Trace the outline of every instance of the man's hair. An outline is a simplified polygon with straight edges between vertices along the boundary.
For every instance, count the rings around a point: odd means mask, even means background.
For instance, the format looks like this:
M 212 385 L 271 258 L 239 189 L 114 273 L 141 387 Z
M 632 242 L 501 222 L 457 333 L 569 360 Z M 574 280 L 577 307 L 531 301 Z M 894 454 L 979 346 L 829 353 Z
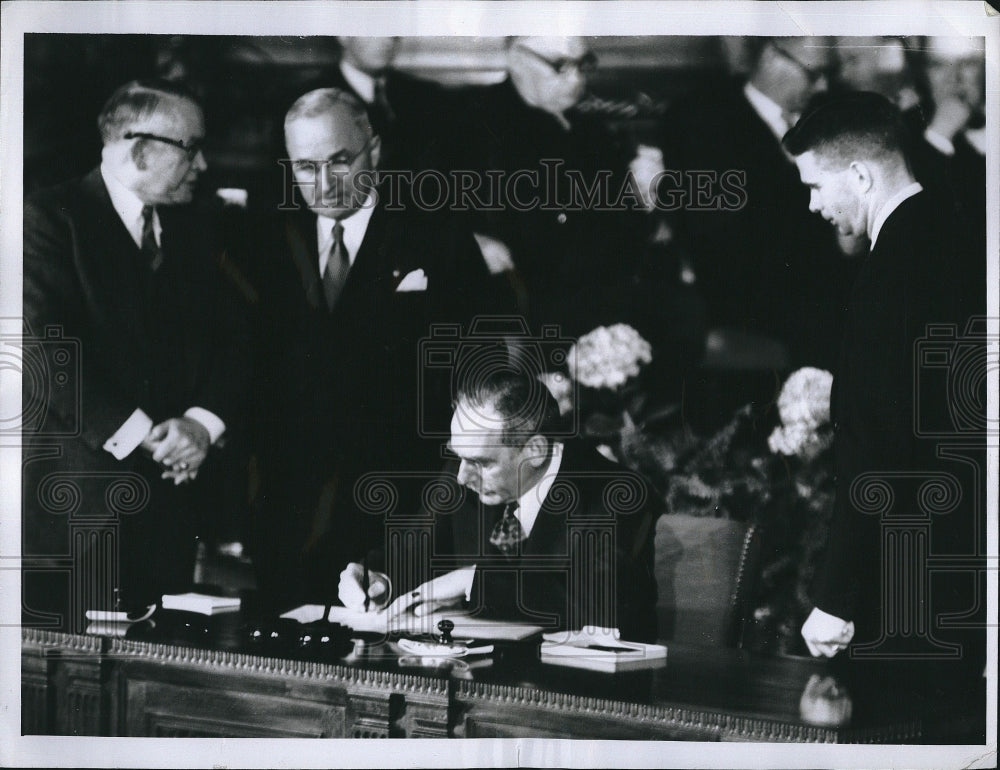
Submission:
M 883 160 L 906 156 L 906 130 L 899 110 L 887 98 L 872 92 L 855 92 L 826 99 L 805 114 L 783 138 L 782 144 L 791 155 L 796 156 L 812 151 L 830 161 L 846 165 L 853 161 L 865 159 Z
M 509 446 L 521 446 L 534 435 L 539 434 L 549 438 L 560 420 L 558 405 L 544 384 L 527 374 L 504 368 L 485 375 L 480 371 L 473 371 L 459 382 L 455 404 L 465 404 L 474 409 L 484 407 L 494 410 L 503 420 L 502 443 Z
M 172 81 L 157 79 L 131 81 L 118 88 L 107 100 L 98 117 L 97 124 L 104 144 L 119 140 L 128 129 L 159 112 L 169 110 L 172 102 L 178 99 L 184 99 L 198 106 L 197 97 L 183 85 Z
M 351 93 L 343 90 L 331 87 L 312 90 L 299 97 L 292 105 L 286 114 L 283 125 L 286 130 L 290 124 L 300 119 L 322 116 L 338 108 L 346 108 L 353 117 L 356 124 L 369 138 L 374 134 L 365 105 Z

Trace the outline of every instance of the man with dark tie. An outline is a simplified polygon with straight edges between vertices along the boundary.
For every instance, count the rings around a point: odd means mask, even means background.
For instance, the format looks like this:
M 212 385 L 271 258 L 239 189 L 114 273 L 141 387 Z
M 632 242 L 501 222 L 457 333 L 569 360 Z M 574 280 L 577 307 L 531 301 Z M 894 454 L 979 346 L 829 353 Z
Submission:
M 365 474 L 383 474 L 402 502 L 416 482 L 406 474 L 433 473 L 440 467 L 440 447 L 426 435 L 447 431 L 448 372 L 422 366 L 421 343 L 438 323 L 468 325 L 474 314 L 490 312 L 487 271 L 472 237 L 447 211 L 427 212 L 403 198 L 405 192 L 376 185 L 383 147 L 361 102 L 345 91 L 329 88 L 307 92 L 294 103 L 285 118 L 285 137 L 296 194 L 257 239 L 261 266 L 261 370 L 256 464 L 259 480 L 256 563 L 262 588 L 277 602 L 323 592 L 336 582 L 336 569 L 381 534 L 381 519 L 360 514 L 354 499 L 354 483 Z
M 549 392 L 533 378 L 509 369 L 475 373 L 460 384 L 451 422 L 449 447 L 455 458 L 446 469 L 441 484 L 451 486 L 453 491 L 430 496 L 448 509 L 425 508 L 424 516 L 434 527 L 430 563 L 418 565 L 418 573 L 431 579 L 414 586 L 411 553 L 370 553 L 368 564 L 350 563 L 341 574 L 338 595 L 346 607 L 363 608 L 367 583 L 368 608 L 387 606 L 392 618 L 409 612 L 419 616 L 443 609 L 466 605 L 472 612 L 501 619 L 527 621 L 554 630 L 575 630 L 587 625 L 619 629 L 623 638 L 649 642 L 656 638 L 656 586 L 653 571 L 653 531 L 661 509 L 640 476 L 612 463 L 582 443 L 559 436 L 557 405 Z
M 973 306 L 966 295 L 972 285 L 985 294 L 985 275 L 966 276 L 967 264 L 957 254 L 953 217 L 917 183 L 904 149 L 908 145 L 900 111 L 880 95 L 864 92 L 837 98 L 805 115 L 783 140 L 809 193 L 809 208 L 831 222 L 843 235 L 866 236 L 871 245 L 852 289 L 830 407 L 835 429 L 836 497 L 826 554 L 813 586 L 814 609 L 801 630 L 812 655 L 834 656 L 852 644 L 851 657 L 875 654 L 913 656 L 948 655 L 948 643 L 964 625 L 939 626 L 939 617 L 956 612 L 971 630 L 959 655 L 975 661 L 982 637 L 975 641 L 976 587 L 986 563 L 973 566 L 984 532 L 974 474 L 966 478 L 979 441 L 979 466 L 985 469 L 981 438 L 973 430 L 940 432 L 953 423 L 952 407 L 980 411 L 985 401 L 985 346 L 965 336 Z M 947 376 L 969 379 L 969 393 L 933 385 L 933 358 L 920 356 L 923 339 L 936 336 L 964 356 Z M 950 503 L 927 494 L 924 486 L 913 496 L 914 481 L 962 491 Z M 932 558 L 966 561 L 966 567 L 930 574 Z M 946 452 L 949 437 L 965 448 Z M 892 529 L 907 524 L 917 530 L 902 534 Z
M 707 304 L 710 348 L 726 360 L 751 361 L 762 370 L 760 382 L 732 389 L 731 396 L 720 394 L 733 408 L 749 400 L 766 401 L 773 397 L 774 369 L 811 365 L 830 369 L 835 364 L 842 311 L 854 263 L 840 259 L 835 232 L 808 210 L 794 164 L 781 147 L 780 140 L 813 98 L 826 91 L 833 73 L 834 39 L 822 37 L 764 38 L 748 79 L 698 91 L 676 102 L 664 120 L 663 154 L 666 167 L 686 173 L 687 191 L 674 184 L 660 185 L 661 196 L 688 195 L 672 208 L 678 240 L 694 257 L 695 285 Z M 733 175 L 744 195 L 721 200 L 697 194 L 698 185 L 718 191 L 722 176 Z M 777 342 L 784 356 L 757 352 L 774 350 Z
M 69 382 L 24 380 L 25 413 L 41 410 L 42 423 L 25 429 L 24 502 L 26 623 L 35 609 L 71 610 L 64 620 L 75 627 L 86 609 L 105 609 L 115 596 L 129 604 L 156 602 L 164 591 L 184 588 L 192 579 L 196 533 L 205 513 L 199 503 L 224 436 L 241 427 L 250 367 L 248 329 L 231 288 L 221 277 L 212 222 L 189 206 L 206 163 L 200 147 L 205 136 L 202 110 L 187 91 L 172 83 L 135 81 L 118 88 L 97 118 L 103 144 L 101 165 L 86 176 L 39 193 L 26 201 L 24 211 L 24 312 L 27 332 L 42 340 L 65 339 L 77 346 Z

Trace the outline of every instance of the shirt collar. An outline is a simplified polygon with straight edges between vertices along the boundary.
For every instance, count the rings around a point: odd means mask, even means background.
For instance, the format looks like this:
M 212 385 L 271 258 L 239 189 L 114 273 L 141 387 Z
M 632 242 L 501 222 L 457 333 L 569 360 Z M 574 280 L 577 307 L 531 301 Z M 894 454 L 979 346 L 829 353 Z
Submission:
M 127 188 L 103 162 L 100 169 L 102 177 L 113 207 L 135 243 L 141 248 L 143 222 L 142 211 L 145 204 L 135 193 Z M 161 225 L 158 213 L 154 207 L 153 221 L 154 235 L 158 244 L 161 244 Z
M 873 221 L 870 236 L 870 250 L 874 249 L 877 238 L 885 222 L 894 210 L 907 199 L 917 194 L 923 190 L 922 186 L 918 182 L 914 182 L 901 189 L 886 201 L 879 210 Z
M 745 96 L 754 110 L 779 140 L 783 137 L 790 127 L 784 116 L 781 106 L 750 83 L 746 82 L 743 90 Z
M 985 128 L 977 129 L 965 129 L 964 136 L 967 142 L 979 155 L 986 155 L 986 139 Z
M 526 537 L 530 535 L 541 507 L 560 469 L 563 450 L 563 444 L 559 442 L 553 442 L 551 459 L 544 475 L 536 485 L 525 492 L 518 500 L 518 507 L 515 514 Z
M 373 196 L 369 195 L 359 209 L 349 216 L 342 218 L 340 221 L 344 228 L 343 241 L 348 253 L 349 263 L 353 266 L 374 210 Z M 332 230 L 336 220 L 328 217 L 317 216 L 317 237 L 320 275 L 324 272 L 333 242 Z
M 340 61 L 340 69 L 343 76 L 352 89 L 368 104 L 373 103 L 375 99 L 376 79 L 369 74 L 361 70 L 346 60 Z

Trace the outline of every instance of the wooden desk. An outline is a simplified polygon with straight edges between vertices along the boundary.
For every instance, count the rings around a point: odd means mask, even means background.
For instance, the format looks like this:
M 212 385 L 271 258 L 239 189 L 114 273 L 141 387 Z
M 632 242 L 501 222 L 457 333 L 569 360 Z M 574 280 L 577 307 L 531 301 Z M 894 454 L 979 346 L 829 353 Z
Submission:
M 140 736 L 269 737 L 539 737 L 661 740 L 934 743 L 985 742 L 985 685 L 982 677 L 962 678 L 946 666 L 924 663 L 879 664 L 756 657 L 736 651 L 670 645 L 666 668 L 610 675 L 539 663 L 536 644 L 499 646 L 491 664 L 456 675 L 434 670 L 403 668 L 385 645 L 370 645 L 365 657 L 325 663 L 254 654 L 235 616 L 199 643 L 188 639 L 138 640 L 74 635 L 26 629 L 22 633 L 22 726 L 25 734 Z M 853 717 L 841 726 L 811 726 L 800 716 L 800 698 L 812 674 L 834 675 L 853 701 Z

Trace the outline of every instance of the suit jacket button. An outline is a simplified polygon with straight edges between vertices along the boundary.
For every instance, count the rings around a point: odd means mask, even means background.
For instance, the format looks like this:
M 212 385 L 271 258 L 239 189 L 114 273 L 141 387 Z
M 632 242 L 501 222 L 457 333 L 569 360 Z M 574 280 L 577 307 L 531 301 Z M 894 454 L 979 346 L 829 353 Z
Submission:
M 565 224 L 567 220 L 567 216 L 564 212 L 560 212 L 557 216 L 556 218 L 558 223 L 561 224 Z

